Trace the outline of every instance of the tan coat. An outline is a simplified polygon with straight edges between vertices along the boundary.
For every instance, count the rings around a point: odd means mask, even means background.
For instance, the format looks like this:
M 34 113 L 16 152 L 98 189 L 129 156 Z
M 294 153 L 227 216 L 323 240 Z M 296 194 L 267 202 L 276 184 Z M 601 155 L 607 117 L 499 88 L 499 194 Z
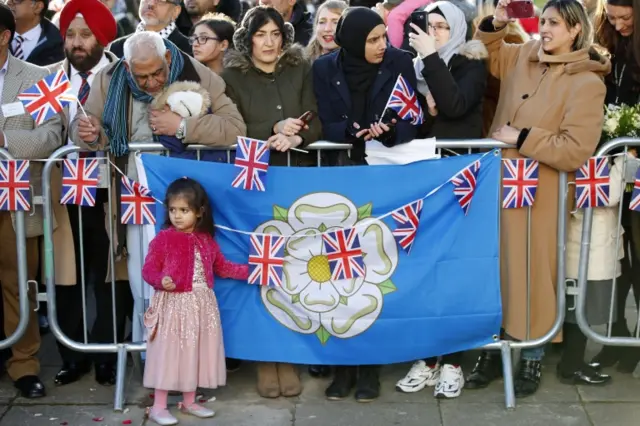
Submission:
M 592 60 L 587 49 L 556 56 L 544 54 L 539 41 L 531 41 L 521 45 L 505 44 L 502 39 L 507 34 L 505 29 L 493 33 L 478 31 L 475 37 L 485 43 L 490 56 L 490 73 L 501 81 L 500 98 L 491 131 L 508 123 L 517 129 L 531 129 L 519 150 L 513 149 L 503 151 L 506 158 L 531 158 L 540 161 L 538 190 L 532 211 L 531 236 L 531 338 L 539 337 L 549 331 L 556 317 L 556 273 L 557 251 L 556 246 L 558 203 L 558 170 L 572 172 L 582 165 L 593 155 L 601 133 L 605 87 L 602 77 L 610 71 L 610 61 L 594 53 Z M 501 213 L 501 274 L 503 305 L 503 324 L 508 335 L 520 340 L 526 338 L 526 253 L 527 209 L 508 209 Z M 568 205 L 573 204 L 571 194 Z
M 17 159 L 45 159 L 61 145 L 61 133 L 62 129 L 60 115 L 56 115 L 37 127 L 31 117 L 27 113 L 11 117 L 0 116 L 0 126 L 6 137 L 8 151 Z M 59 203 L 61 190 L 61 168 L 54 167 L 51 174 L 53 219 L 53 233 L 55 260 L 56 284 L 73 285 L 76 281 L 75 256 L 71 229 L 66 207 Z M 17 102 L 17 95 L 47 75 L 49 70 L 16 59 L 9 54 L 2 95 L 2 104 Z M 41 206 L 36 206 L 31 214 L 25 214 L 25 227 L 27 238 L 43 236 L 43 211 Z M 30 165 L 30 182 L 33 188 L 33 196 L 42 196 L 42 173 L 45 163 L 33 161 Z
M 185 144 L 200 144 L 214 146 L 229 146 L 235 144 L 238 136 L 244 136 L 246 132 L 246 127 L 243 119 L 236 106 L 225 94 L 225 83 L 218 75 L 189 56 L 183 54 L 185 65 L 182 73 L 177 80 L 191 81 L 200 80 L 199 85 L 209 93 L 212 113 L 201 117 L 187 118 Z M 111 79 L 111 73 L 116 64 L 104 68 L 95 76 L 89 96 L 84 107 L 85 111 L 101 120 Z M 77 135 L 77 120 L 73 119 L 69 131 L 71 140 L 80 146 L 92 150 L 105 150 L 109 141 L 102 128 L 97 143 L 89 145 L 83 142 Z M 120 258 L 116 263 L 116 280 L 128 280 L 127 263 L 125 258 Z M 128 111 L 128 129 L 131 137 L 131 114 L 133 110 L 133 99 L 130 95 Z M 113 219 L 114 233 L 120 219 L 117 215 L 117 205 L 112 208 L 114 214 Z M 114 179 L 117 179 L 112 186 L 119 183 L 119 177 L 114 172 Z M 112 190 L 112 199 L 114 203 L 116 199 L 114 190 Z M 106 281 L 111 281 L 111 272 L 109 272 Z M 112 246 L 117 247 L 118 242 L 114 241 Z

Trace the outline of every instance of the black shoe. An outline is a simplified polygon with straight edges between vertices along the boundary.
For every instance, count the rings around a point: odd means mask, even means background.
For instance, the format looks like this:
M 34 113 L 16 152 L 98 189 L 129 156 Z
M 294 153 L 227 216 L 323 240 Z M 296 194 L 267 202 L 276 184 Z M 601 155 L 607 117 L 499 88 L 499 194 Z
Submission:
M 313 365 L 308 367 L 308 369 L 309 375 L 315 378 L 325 377 L 329 377 L 331 374 L 331 369 L 329 366 L 321 365 Z
M 600 352 L 592 359 L 592 363 L 598 363 L 603 368 L 607 368 L 613 366 L 619 362 L 623 356 L 624 347 L 614 346 L 604 346 Z M 630 337 L 631 335 L 626 325 L 621 322 L 615 322 L 612 327 L 612 336 L 619 337 Z
M 630 374 L 634 372 L 637 366 L 640 361 L 640 348 L 636 347 L 619 347 L 620 352 L 620 356 L 617 368 L 617 371 L 623 373 Z
M 33 375 L 27 375 L 29 376 L 24 376 L 15 381 L 14 385 L 20 392 L 22 397 L 30 399 L 41 398 L 47 395 L 43 384 L 37 376 Z
M 541 379 L 541 361 L 522 360 L 521 363 L 520 369 L 514 381 L 515 395 L 518 399 L 532 395 L 538 391 Z
M 380 394 L 379 371 L 379 366 L 359 366 L 358 377 L 356 385 L 355 397 L 356 401 L 361 403 L 370 402 L 378 398 Z
M 327 399 L 332 400 L 341 400 L 348 397 L 356 382 L 356 367 L 336 367 L 333 380 L 325 392 Z
M 499 352 L 495 352 L 483 351 L 480 355 L 476 364 L 470 375 L 466 379 L 464 387 L 466 389 L 481 389 L 485 388 L 494 380 L 502 376 L 502 360 Z
M 560 381 L 565 384 L 576 385 L 584 384 L 585 385 L 603 385 L 609 383 L 611 380 L 611 376 L 602 373 L 586 364 L 574 371 L 563 371 L 558 364 L 557 371 L 557 376 Z
M 97 364 L 95 367 L 95 378 L 97 382 L 101 385 L 106 386 L 113 386 L 116 382 L 116 371 L 113 365 L 108 363 L 101 364 Z
M 231 373 L 235 372 L 239 370 L 242 364 L 242 360 L 231 358 L 226 358 L 225 360 L 226 364 L 226 368 L 227 372 Z
M 56 375 L 54 379 L 54 384 L 58 386 L 66 385 L 77 381 L 89 372 L 91 368 L 90 364 L 85 362 L 75 363 L 67 363 L 65 362 L 60 370 Z

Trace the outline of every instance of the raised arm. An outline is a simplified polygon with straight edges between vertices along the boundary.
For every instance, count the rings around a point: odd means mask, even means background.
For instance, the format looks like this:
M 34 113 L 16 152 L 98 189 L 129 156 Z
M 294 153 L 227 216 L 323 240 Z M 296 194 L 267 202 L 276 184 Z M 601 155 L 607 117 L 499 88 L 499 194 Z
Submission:
M 507 25 L 497 30 L 494 26 L 493 21 L 493 17 L 490 16 L 483 19 L 478 27 L 474 38 L 482 42 L 485 46 L 488 52 L 489 58 L 489 72 L 495 77 L 501 80 L 514 68 L 524 46 L 528 46 L 532 43 L 540 43 L 535 41 L 529 42 L 525 44 L 510 44 L 505 42 L 504 39 L 508 34 Z
M 404 26 L 413 11 L 426 6 L 433 2 L 433 0 L 405 0 L 395 7 L 389 14 L 387 18 L 387 33 L 388 39 L 391 45 L 397 48 L 402 48 L 404 37 Z

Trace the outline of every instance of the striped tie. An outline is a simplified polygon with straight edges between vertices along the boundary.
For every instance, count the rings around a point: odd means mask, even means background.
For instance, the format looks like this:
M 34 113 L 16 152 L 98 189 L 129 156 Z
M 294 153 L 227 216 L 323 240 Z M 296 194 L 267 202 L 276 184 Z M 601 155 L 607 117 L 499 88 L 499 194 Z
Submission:
M 15 58 L 23 60 L 23 56 L 22 43 L 26 40 L 20 35 L 16 34 L 14 38 L 15 42 L 15 47 L 12 48 L 12 53 Z
M 82 81 L 78 94 L 78 99 L 80 104 L 84 106 L 89 94 L 90 90 L 90 86 L 88 82 L 88 78 L 91 72 L 80 72 L 77 74 L 81 77 Z M 80 158 L 95 157 L 95 152 L 80 152 Z M 82 111 L 76 112 L 82 114 Z

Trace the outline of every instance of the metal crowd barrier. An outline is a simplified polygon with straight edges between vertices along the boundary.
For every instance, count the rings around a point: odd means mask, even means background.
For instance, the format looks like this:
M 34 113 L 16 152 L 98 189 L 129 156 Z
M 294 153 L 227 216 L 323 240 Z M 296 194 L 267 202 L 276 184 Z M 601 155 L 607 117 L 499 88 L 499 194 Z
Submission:
M 578 270 L 576 317 L 578 325 L 587 338 L 599 344 L 611 346 L 640 346 L 640 326 L 636 326 L 633 337 L 612 337 L 612 328 L 616 299 L 618 277 L 613 277 L 613 281 L 608 326 L 605 336 L 592 328 L 587 319 L 586 308 L 586 299 L 588 280 L 589 256 L 593 218 L 593 208 L 586 208 L 584 212 L 583 227 L 582 229 Z M 606 143 L 597 151 L 596 156 L 609 155 L 612 151 L 622 149 L 622 153 L 626 154 L 629 147 L 640 147 L 640 138 L 617 138 Z M 618 207 L 618 222 L 615 240 L 616 246 L 614 254 L 618 252 L 624 240 L 620 237 L 622 214 L 623 208 L 629 208 L 624 205 L 623 198 L 625 187 L 624 182 L 621 186 L 620 201 Z M 625 159 L 622 176 L 626 178 L 629 161 Z M 637 324 L 640 324 L 640 309 L 637 316 Z M 625 304 L 616 308 L 625 310 Z M 623 247 L 626 254 L 630 247 Z M 616 254 L 614 262 L 619 262 Z M 626 255 L 620 261 L 626 261 Z M 617 264 L 613 264 L 615 270 L 617 270 Z M 636 211 L 630 214 L 640 214 Z M 634 240 L 631 236 L 631 245 Z M 636 259 L 631 259 L 633 263 Z
M 17 326 L 11 335 L 0 341 L 0 349 L 10 348 L 24 336 L 29 322 L 29 316 L 30 306 L 28 293 L 30 284 L 27 272 L 26 237 L 25 222 L 25 211 L 17 211 L 12 213 L 15 219 L 15 223 L 14 227 L 16 238 L 17 262 L 19 301 L 19 321 Z M 4 160 L 14 160 L 13 156 L 4 148 L 0 148 L 0 158 Z M 32 213 L 35 204 L 32 199 Z M 37 292 L 37 287 L 33 290 Z
M 84 274 L 81 279 L 83 308 L 84 342 L 73 341 L 61 331 L 57 320 L 55 279 L 53 256 L 52 203 L 60 201 L 51 199 L 51 170 L 59 160 L 80 149 L 76 146 L 65 146 L 53 153 L 45 165 L 42 179 L 45 222 L 45 255 L 46 265 L 45 278 L 49 305 L 48 312 L 51 331 L 59 342 L 73 350 L 89 353 L 117 353 L 117 374 L 114 401 L 114 409 L 119 411 L 124 409 L 124 389 L 127 359 L 127 353 L 139 353 L 146 350 L 146 342 L 133 342 L 117 343 L 115 319 L 115 268 L 113 255 L 111 261 L 111 282 L 114 305 L 112 310 L 114 319 L 114 342 L 106 344 L 91 343 L 87 342 L 86 304 Z M 538 338 L 521 341 L 502 340 L 496 335 L 495 341 L 481 348 L 485 350 L 500 350 L 503 362 L 503 366 L 506 408 L 515 408 L 515 399 L 511 350 L 540 347 L 552 341 L 563 325 L 565 313 L 565 298 L 558 296 L 556 306 L 556 320 L 546 334 Z M 565 261 L 566 221 L 568 185 L 567 173 L 561 172 L 559 181 L 558 216 L 558 232 L 557 295 L 565 295 Z M 488 138 L 476 140 L 457 140 L 437 141 L 436 147 L 441 153 L 445 150 L 467 150 L 510 149 L 515 147 Z M 348 144 L 337 144 L 321 141 L 310 145 L 305 149 L 317 151 L 317 167 L 321 166 L 321 152 L 328 150 L 348 150 L 352 147 Z M 143 152 L 166 153 L 166 149 L 158 143 L 132 143 L 129 148 L 131 153 Z M 227 161 L 230 161 L 232 147 L 217 148 L 200 145 L 191 145 L 186 148 L 190 151 L 221 150 L 227 151 Z M 112 244 L 115 231 L 113 225 L 113 201 L 109 190 L 108 213 L 110 226 L 109 235 Z M 106 166 L 108 188 L 112 185 L 111 167 Z M 527 305 L 527 325 L 530 325 L 530 301 L 528 296 Z M 530 277 L 527 273 L 527 294 L 530 294 Z M 143 241 L 140 237 L 139 253 L 143 253 Z M 133 319 L 141 316 L 144 312 L 134 312 Z M 81 258 L 76 261 L 82 261 L 83 255 L 81 249 Z M 526 238 L 530 239 L 530 228 Z

